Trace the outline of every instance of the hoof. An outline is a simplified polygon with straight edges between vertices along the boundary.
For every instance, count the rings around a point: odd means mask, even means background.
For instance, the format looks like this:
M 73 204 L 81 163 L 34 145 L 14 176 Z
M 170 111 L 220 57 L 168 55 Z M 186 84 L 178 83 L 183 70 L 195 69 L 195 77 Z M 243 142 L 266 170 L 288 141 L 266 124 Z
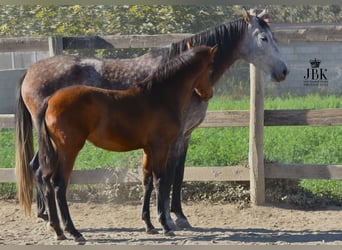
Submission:
M 177 235 L 171 230 L 169 231 L 164 231 L 164 236 L 173 237 Z
M 44 221 L 48 221 L 48 215 L 46 214 L 38 214 L 37 217 L 43 219 Z
M 65 240 L 68 238 L 63 234 L 61 235 L 56 235 L 56 240 Z
M 77 236 L 74 240 L 76 241 L 74 242 L 82 243 L 86 242 L 86 240 L 82 235 L 78 237 Z
M 187 229 L 192 228 L 192 227 L 188 221 L 186 220 L 188 219 L 181 218 L 177 218 L 175 222 L 176 226 L 181 229 Z
M 55 234 L 55 231 L 53 227 L 51 225 L 49 221 L 46 223 L 46 229 L 50 232 L 54 232 Z
M 146 232 L 148 234 L 158 234 L 158 230 L 157 230 L 154 228 L 150 229 L 147 229 Z
M 176 230 L 179 228 L 177 226 L 172 219 L 173 218 L 171 218 L 167 220 L 167 224 L 172 230 Z
M 65 240 L 68 238 L 64 235 L 63 231 L 59 231 L 58 229 L 59 233 L 58 235 L 56 232 L 56 231 L 50 223 L 51 222 L 47 222 L 46 227 L 48 231 L 49 232 L 53 233 L 57 236 L 55 236 L 56 240 Z

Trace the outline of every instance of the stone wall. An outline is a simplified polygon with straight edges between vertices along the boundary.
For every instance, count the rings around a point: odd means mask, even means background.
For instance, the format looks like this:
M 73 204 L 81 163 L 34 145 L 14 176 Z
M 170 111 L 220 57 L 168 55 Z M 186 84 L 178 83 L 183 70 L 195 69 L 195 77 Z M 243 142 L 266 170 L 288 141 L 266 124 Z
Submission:
M 0 114 L 10 114 L 14 113 L 16 90 L 16 87 L 23 75 L 25 71 L 26 70 L 12 70 L 8 71 L 0 71 Z
M 286 45 L 281 45 L 280 50 L 286 60 L 290 70 L 290 73 L 285 82 L 275 84 L 276 95 L 284 95 L 288 93 L 292 95 L 306 95 L 310 93 L 333 94 L 342 95 L 342 42 L 311 42 L 309 43 L 293 43 Z M 273 83 L 267 82 L 266 85 L 269 86 Z

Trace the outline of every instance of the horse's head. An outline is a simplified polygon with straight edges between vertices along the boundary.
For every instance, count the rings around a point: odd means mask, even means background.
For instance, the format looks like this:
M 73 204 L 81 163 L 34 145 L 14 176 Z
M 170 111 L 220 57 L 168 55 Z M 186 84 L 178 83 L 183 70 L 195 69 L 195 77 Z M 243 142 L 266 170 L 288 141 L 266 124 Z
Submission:
M 267 14 L 267 9 L 257 16 L 256 15 L 252 15 L 245 9 L 243 9 L 243 15 L 244 19 L 248 26 L 247 30 L 239 48 L 241 56 L 247 61 L 253 64 L 258 68 L 262 69 L 265 73 L 270 75 L 271 79 L 278 82 L 285 80 L 287 75 L 289 72 L 288 68 L 285 62 L 282 58 L 277 45 L 273 37 L 271 30 L 269 26 L 265 20 L 263 20 L 264 14 Z
M 203 63 L 206 63 L 205 68 L 197 79 L 196 82 L 196 86 L 194 89 L 196 93 L 200 96 L 203 101 L 208 101 L 213 95 L 213 87 L 211 83 L 212 66 L 217 49 L 217 46 L 213 46 L 215 47 L 211 47 L 207 52 L 206 57 Z

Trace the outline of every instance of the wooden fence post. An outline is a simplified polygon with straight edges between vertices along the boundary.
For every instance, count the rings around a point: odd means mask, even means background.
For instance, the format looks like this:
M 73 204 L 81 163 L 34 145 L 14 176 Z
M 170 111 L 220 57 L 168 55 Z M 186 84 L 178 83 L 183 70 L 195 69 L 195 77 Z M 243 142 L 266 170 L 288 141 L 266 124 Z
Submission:
M 63 37 L 61 36 L 53 36 L 48 38 L 49 48 L 49 53 L 51 57 L 54 56 L 58 55 L 62 55 L 63 53 Z
M 254 65 L 250 64 L 250 123 L 249 146 L 249 156 L 250 178 L 250 189 L 251 203 L 255 205 L 262 205 L 265 201 L 265 185 L 264 162 L 264 149 L 263 145 L 264 129 L 264 90 L 263 85 L 261 81 L 261 73 Z

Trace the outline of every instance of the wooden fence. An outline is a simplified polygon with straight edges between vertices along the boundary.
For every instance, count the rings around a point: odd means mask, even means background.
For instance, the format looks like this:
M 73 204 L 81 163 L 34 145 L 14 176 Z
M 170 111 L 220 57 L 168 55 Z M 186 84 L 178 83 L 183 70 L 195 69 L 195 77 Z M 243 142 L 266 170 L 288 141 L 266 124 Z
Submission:
M 209 111 L 200 127 L 219 127 L 250 126 L 249 166 L 209 167 L 187 167 L 185 171 L 185 181 L 250 181 L 251 187 L 251 202 L 257 205 L 265 202 L 265 178 L 308 179 L 342 179 L 342 165 L 312 164 L 288 164 L 264 162 L 263 136 L 264 126 L 335 126 L 342 125 L 342 109 L 302 110 L 264 110 L 264 101 L 263 90 L 260 78 L 260 73 L 251 65 L 250 73 L 251 83 L 251 102 L 250 110 L 234 111 L 230 110 L 220 111 Z M 0 39 L 0 52 L 9 51 L 29 51 L 49 49 L 51 55 L 60 54 L 66 49 L 95 48 L 146 48 L 163 46 L 188 36 L 190 34 L 172 34 L 173 35 L 138 36 L 123 36 L 76 38 L 64 38 L 60 37 L 46 38 L 14 38 Z M 112 182 L 116 183 L 125 182 L 140 182 L 141 169 L 130 170 L 123 168 L 119 169 L 74 170 L 70 183 L 79 184 L 88 184 Z M 312 36 L 312 33 L 298 32 L 296 37 L 274 31 L 280 42 L 287 43 L 289 39 L 308 39 L 304 36 Z M 0 169 L 0 182 L 15 182 L 14 168 Z M 0 115 L 0 128 L 14 128 L 14 115 Z M 330 39 L 325 33 L 319 33 L 315 36 L 315 40 L 321 40 L 334 39 L 333 32 Z

